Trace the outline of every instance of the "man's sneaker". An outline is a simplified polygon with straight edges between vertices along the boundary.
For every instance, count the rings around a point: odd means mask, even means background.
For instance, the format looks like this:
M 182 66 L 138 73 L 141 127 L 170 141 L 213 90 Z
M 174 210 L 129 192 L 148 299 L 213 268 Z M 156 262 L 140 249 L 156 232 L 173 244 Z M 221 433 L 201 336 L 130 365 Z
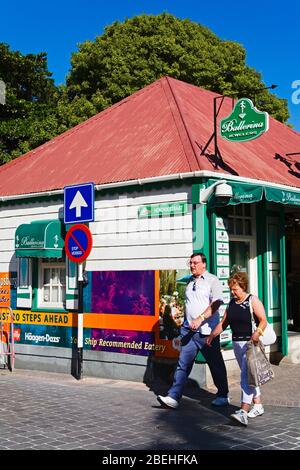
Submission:
M 248 413 L 248 417 L 250 418 L 254 418 L 260 416 L 264 413 L 264 409 L 262 405 L 254 405 L 252 409 Z
M 230 404 L 230 399 L 227 397 L 217 397 L 210 403 L 214 406 L 225 406 Z
M 241 409 L 235 412 L 235 413 L 230 415 L 231 418 L 237 421 L 241 424 L 245 426 L 249 425 L 248 424 L 247 412 Z
M 168 408 L 176 409 L 179 405 L 179 402 L 171 397 L 169 396 L 164 396 L 158 395 L 157 398 L 160 404 Z

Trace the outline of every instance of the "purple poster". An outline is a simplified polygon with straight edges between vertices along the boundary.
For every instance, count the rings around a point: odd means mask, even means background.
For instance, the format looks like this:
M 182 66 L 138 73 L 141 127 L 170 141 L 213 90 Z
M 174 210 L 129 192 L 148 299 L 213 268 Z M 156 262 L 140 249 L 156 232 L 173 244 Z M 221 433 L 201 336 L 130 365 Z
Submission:
M 151 332 L 145 332 L 121 330 L 101 329 L 92 329 L 91 333 L 93 340 L 92 350 L 99 350 L 111 352 L 116 352 L 137 355 L 144 355 L 146 356 L 154 354 L 156 350 L 162 350 L 165 346 L 154 344 L 154 334 Z
M 155 315 L 155 303 L 154 299 L 155 287 L 155 271 L 101 271 L 92 273 L 92 312 L 98 313 L 144 315 Z

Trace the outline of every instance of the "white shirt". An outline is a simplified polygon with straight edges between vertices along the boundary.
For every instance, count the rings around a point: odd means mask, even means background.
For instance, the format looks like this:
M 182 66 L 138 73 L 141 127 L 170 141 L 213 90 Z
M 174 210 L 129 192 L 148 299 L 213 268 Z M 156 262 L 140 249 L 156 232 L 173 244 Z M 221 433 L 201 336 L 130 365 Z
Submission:
M 208 308 L 207 307 L 214 301 L 219 300 L 223 303 L 222 286 L 217 277 L 206 270 L 203 274 L 196 278 L 192 277 L 186 288 L 185 299 L 185 309 L 186 319 L 189 324 Z M 216 311 L 210 318 L 201 323 L 200 333 L 204 335 L 209 335 L 214 328 L 218 324 L 220 320 L 218 311 Z

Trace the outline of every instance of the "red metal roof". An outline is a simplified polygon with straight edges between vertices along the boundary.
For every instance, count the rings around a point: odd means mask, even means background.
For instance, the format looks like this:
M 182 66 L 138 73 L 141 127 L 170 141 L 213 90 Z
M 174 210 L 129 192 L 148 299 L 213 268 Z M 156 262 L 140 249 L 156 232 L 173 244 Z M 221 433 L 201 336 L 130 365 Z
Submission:
M 200 156 L 201 151 L 213 132 L 213 99 L 217 94 L 171 78 L 165 77 L 148 86 L 70 130 L 26 154 L 0 167 L 0 196 L 33 193 L 61 189 L 65 186 L 90 181 L 101 184 L 204 170 L 231 174 L 298 187 L 300 186 L 300 176 L 299 165 L 295 157 L 286 157 L 287 153 L 300 152 L 300 134 L 271 118 L 268 132 L 256 140 L 243 143 L 232 143 L 220 138 L 218 142 L 222 157 L 226 165 L 215 168 L 213 143 L 209 147 L 205 155 Z M 231 100 L 226 97 L 219 118 L 229 115 L 231 111 Z

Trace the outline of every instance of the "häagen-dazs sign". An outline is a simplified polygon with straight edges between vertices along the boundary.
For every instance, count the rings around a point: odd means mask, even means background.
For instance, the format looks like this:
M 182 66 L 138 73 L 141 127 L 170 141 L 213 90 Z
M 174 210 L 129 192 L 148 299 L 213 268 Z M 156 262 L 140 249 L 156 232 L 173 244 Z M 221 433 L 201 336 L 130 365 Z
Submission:
M 268 113 L 259 111 L 255 107 L 250 99 L 246 98 L 243 98 L 238 100 L 231 114 L 226 118 L 221 120 L 220 127 L 220 133 L 223 138 L 230 141 L 241 142 L 256 139 L 269 129 L 269 122 Z

